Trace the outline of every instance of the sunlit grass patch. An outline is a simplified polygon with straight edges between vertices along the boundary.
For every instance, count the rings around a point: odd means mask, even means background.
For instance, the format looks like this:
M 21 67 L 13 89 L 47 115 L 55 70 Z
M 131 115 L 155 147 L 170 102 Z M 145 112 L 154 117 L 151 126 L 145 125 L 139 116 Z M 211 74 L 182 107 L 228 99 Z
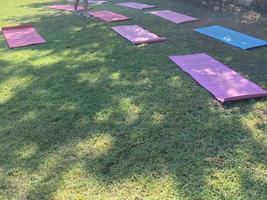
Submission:
M 152 116 L 152 120 L 154 124 L 160 124 L 164 119 L 164 114 L 158 112 L 154 112 Z
M 120 180 L 106 184 L 104 180 L 95 176 L 87 170 L 86 172 L 86 167 L 85 163 L 77 163 L 70 169 L 64 173 L 63 180 L 60 184 L 60 188 L 54 195 L 55 199 L 71 199 L 75 198 L 80 199 L 92 199 L 92 196 L 97 199 L 113 200 L 128 199 L 154 199 L 152 200 L 161 199 L 183 199 L 175 196 L 180 194 L 175 191 L 175 178 L 170 175 L 165 175 L 164 177 L 157 179 L 153 178 L 153 174 L 133 174 L 128 178 L 124 180 Z M 89 189 L 78 192 L 80 193 L 75 192 L 82 187 L 86 187 Z
M 126 117 L 126 122 L 130 123 L 136 120 L 137 118 L 138 120 L 139 115 L 142 110 L 142 108 L 141 107 L 136 105 L 137 104 L 134 104 L 131 98 L 122 98 L 120 102 L 120 109 L 125 113 Z
M 216 191 L 216 193 L 220 194 L 221 198 L 233 198 L 236 196 L 240 195 L 241 189 L 241 179 L 238 172 L 232 171 L 214 171 L 211 176 L 207 182 L 207 184 L 211 189 L 212 190 Z
M 36 154 L 38 150 L 38 146 L 36 144 L 32 143 L 33 144 L 26 144 L 20 149 L 18 149 L 17 154 L 17 156 L 21 159 L 29 159 Z
M 96 122 L 107 122 L 110 118 L 113 112 L 112 109 L 105 109 L 101 111 L 95 114 L 97 115 L 94 117 Z
M 114 140 L 108 133 L 104 133 L 102 134 L 98 134 L 94 136 L 79 142 L 76 144 L 75 151 L 77 155 L 77 156 L 82 157 L 88 156 L 91 157 L 96 157 L 106 153 L 113 147 Z
M 13 98 L 11 97 L 14 97 L 16 93 L 22 90 L 27 88 L 33 81 L 33 77 L 30 76 L 26 77 L 22 77 L 15 76 L 11 77 L 0 84 L 0 104 L 2 104 Z
M 112 74 L 111 72 L 110 78 L 113 80 L 119 80 L 121 76 L 119 72 L 113 72 Z
M 92 72 L 83 72 L 85 73 L 81 73 L 79 76 L 79 81 L 82 82 L 87 82 L 89 85 L 94 84 L 99 80 L 100 80 L 101 76 L 101 74 Z
M 86 166 L 84 162 L 78 162 L 65 172 L 63 174 L 57 191 L 53 194 L 53 198 L 58 200 L 73 199 L 93 199 L 91 198 L 105 199 L 110 196 L 108 191 L 103 182 L 92 173 L 91 173 L 86 170 Z M 84 190 L 80 190 L 80 188 L 84 188 L 85 187 L 88 189 Z

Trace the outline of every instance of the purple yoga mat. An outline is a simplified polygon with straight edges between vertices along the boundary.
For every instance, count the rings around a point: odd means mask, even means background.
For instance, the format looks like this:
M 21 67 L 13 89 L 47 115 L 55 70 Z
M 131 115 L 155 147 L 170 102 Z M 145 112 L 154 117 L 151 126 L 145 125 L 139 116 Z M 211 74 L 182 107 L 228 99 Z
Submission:
M 49 8 L 59 10 L 70 11 L 74 11 L 74 6 L 72 5 L 53 5 L 49 6 L 46 6 Z M 80 7 L 80 6 L 76 9 L 80 11 L 83 10 L 83 7 Z
M 127 2 L 125 3 L 119 3 L 115 5 L 117 5 L 130 8 L 138 9 L 142 10 L 145 9 L 154 8 L 157 6 L 145 4 L 133 2 Z
M 112 27 L 113 30 L 122 36 L 130 41 L 134 44 L 140 44 L 156 42 L 160 42 L 166 40 L 166 38 L 164 37 L 159 37 L 156 35 L 148 31 L 137 25 L 129 25 L 127 26 L 120 26 Z
M 33 26 L 29 25 L 20 25 L 22 26 L 6 27 L 2 28 L 2 31 L 5 39 L 7 43 L 9 48 L 15 48 L 27 46 L 37 44 L 41 44 L 46 43 L 44 39 L 40 36 Z
M 208 55 L 203 53 L 204 54 L 195 54 L 180 56 L 169 56 L 169 58 L 183 70 L 187 73 L 194 79 L 202 86 L 215 96 L 215 98 L 221 102 L 225 102 L 237 100 L 253 98 L 267 96 L 267 92 L 258 86 L 254 83 L 246 79 L 239 74 L 218 61 L 214 59 Z
M 118 14 L 107 10 L 104 10 L 100 11 L 94 11 L 88 12 L 89 15 L 99 18 L 107 22 L 115 22 L 129 20 L 129 18 L 125 16 Z
M 162 10 L 160 11 L 153 11 L 148 13 L 150 13 L 157 16 L 161 17 L 177 24 L 179 24 L 187 22 L 199 20 L 196 18 L 195 18 L 182 14 L 168 10 Z

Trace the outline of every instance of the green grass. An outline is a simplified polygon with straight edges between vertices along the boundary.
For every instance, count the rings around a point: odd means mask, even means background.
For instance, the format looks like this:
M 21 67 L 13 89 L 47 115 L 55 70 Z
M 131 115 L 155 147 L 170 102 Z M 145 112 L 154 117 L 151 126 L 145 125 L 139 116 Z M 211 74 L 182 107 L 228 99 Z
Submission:
M 162 9 L 170 9 L 204 19 L 199 22 L 182 25 L 176 25 L 141 11 L 115 6 L 114 2 L 92 7 L 94 9 L 107 9 L 127 15 L 134 20 L 115 24 L 137 24 L 160 35 L 168 38 L 167 42 L 140 46 L 134 46 L 110 30 L 110 25 L 93 18 L 75 17 L 72 13 L 49 10 L 44 7 L 57 2 L 53 0 L 1 0 L 0 14 L 0 27 L 25 23 L 32 23 L 46 40 L 48 44 L 9 50 L 6 45 L 4 39 L 0 38 L 0 199 L 39 199 L 142 200 L 193 199 L 197 200 L 234 199 L 263 200 L 267 198 L 267 99 L 248 100 L 221 105 L 205 90 L 167 59 L 168 55 L 206 52 L 263 87 L 267 89 L 267 48 L 260 48 L 248 51 L 243 51 L 193 32 L 193 28 L 208 25 L 219 24 L 266 39 L 267 35 L 266 23 L 244 24 L 240 22 L 239 16 L 223 15 L 196 6 L 187 1 L 175 0 L 161 0 L 140 1 L 157 5 Z

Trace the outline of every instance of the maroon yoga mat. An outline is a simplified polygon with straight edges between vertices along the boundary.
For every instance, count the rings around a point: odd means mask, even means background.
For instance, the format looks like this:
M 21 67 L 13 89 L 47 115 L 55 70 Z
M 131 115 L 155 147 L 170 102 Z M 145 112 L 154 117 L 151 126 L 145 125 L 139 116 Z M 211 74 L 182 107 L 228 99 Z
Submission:
M 187 73 L 202 86 L 215 96 L 215 98 L 221 102 L 225 102 L 237 100 L 253 98 L 267 96 L 267 92 L 254 83 L 248 80 L 239 74 L 213 58 L 206 54 L 202 53 L 203 54 L 194 54 L 179 56 L 169 56 L 169 58 L 183 70 Z
M 106 10 L 101 10 L 103 11 L 94 11 L 88 12 L 89 15 L 99 18 L 107 22 L 115 22 L 128 20 L 131 19 L 127 17 L 110 11 Z
M 143 29 L 143 28 L 137 25 L 129 25 L 127 26 L 120 26 L 112 27 L 113 30 L 122 36 L 130 41 L 134 44 L 139 44 L 156 42 L 160 42 L 166 40 L 166 38 L 164 37 L 160 37 L 156 35 L 155 34 Z
M 9 48 L 15 48 L 27 46 L 37 44 L 41 44 L 46 43 L 44 39 L 40 36 L 33 26 L 29 25 L 19 25 L 21 26 L 7 27 L 2 28 L 2 31 L 5 39 L 7 43 Z

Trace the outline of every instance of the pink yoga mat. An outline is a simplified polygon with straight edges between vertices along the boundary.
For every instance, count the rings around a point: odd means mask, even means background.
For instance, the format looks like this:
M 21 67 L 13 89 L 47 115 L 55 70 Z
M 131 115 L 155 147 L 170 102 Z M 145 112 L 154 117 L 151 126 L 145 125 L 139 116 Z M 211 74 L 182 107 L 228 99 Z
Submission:
M 89 15 L 99 18 L 107 22 L 113 22 L 129 20 L 129 18 L 125 16 L 106 10 L 102 10 L 104 11 L 96 11 L 88 12 Z
M 20 25 L 22 26 L 6 27 L 2 28 L 2 31 L 5 39 L 7 43 L 9 48 L 15 48 L 27 46 L 37 44 L 41 44 L 46 43 L 44 39 L 40 36 L 33 26 L 29 25 Z
M 240 75 L 226 66 L 208 55 L 203 53 L 204 54 L 195 54 L 180 56 L 170 56 L 169 58 L 175 63 L 184 71 L 187 73 L 194 79 L 202 86 L 215 96 L 215 98 L 221 102 L 225 102 L 244 99 L 260 97 L 267 96 L 267 92 L 252 82 L 251 82 Z
M 137 9 L 143 10 L 144 9 L 154 8 L 157 6 L 145 4 L 133 2 L 128 2 L 124 3 L 121 3 L 115 4 L 120 6 L 127 7 Z
M 162 10 L 160 11 L 153 11 L 148 13 L 150 13 L 157 16 L 161 17 L 177 24 L 179 24 L 187 22 L 199 20 L 196 18 L 195 18 L 182 14 L 168 10 Z
M 49 8 L 59 10 L 70 11 L 74 11 L 74 6 L 72 5 L 53 5 L 49 6 L 46 6 Z M 79 6 L 77 10 L 82 11 L 80 10 L 84 10 L 82 9 L 84 8 Z
M 113 30 L 122 36 L 130 41 L 134 44 L 140 44 L 156 42 L 160 42 L 166 40 L 166 38 L 164 37 L 159 37 L 156 35 L 148 31 L 137 25 L 129 25 L 127 26 L 120 26 L 112 27 Z

